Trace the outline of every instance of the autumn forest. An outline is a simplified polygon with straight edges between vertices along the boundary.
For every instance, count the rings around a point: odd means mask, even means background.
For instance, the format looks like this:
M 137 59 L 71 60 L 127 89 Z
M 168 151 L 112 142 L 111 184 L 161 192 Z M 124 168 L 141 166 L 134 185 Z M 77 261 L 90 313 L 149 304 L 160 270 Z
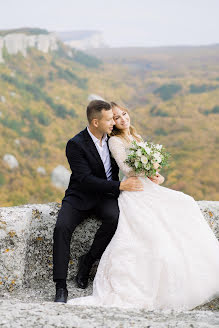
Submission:
M 1 207 L 33 203 L 61 202 L 64 191 L 53 186 L 51 182 L 51 172 L 58 164 L 69 168 L 65 155 L 65 145 L 68 140 L 87 125 L 85 111 L 90 94 L 95 94 L 109 101 L 113 101 L 129 107 L 132 123 L 144 138 L 164 145 L 171 154 L 170 165 L 160 173 L 165 176 L 164 186 L 190 194 L 197 200 L 219 200 L 219 173 L 219 46 L 192 47 L 93 49 L 89 54 L 74 50 L 74 56 L 69 57 L 67 47 L 60 43 L 59 50 L 46 54 L 34 49 L 29 50 L 26 57 L 20 54 L 10 55 L 4 51 L 4 63 L 0 64 L 0 197 Z M 4 154 L 13 154 L 20 165 L 15 169 L 10 169 L 3 160 Z M 37 171 L 37 167 L 43 167 L 46 173 L 42 175 Z

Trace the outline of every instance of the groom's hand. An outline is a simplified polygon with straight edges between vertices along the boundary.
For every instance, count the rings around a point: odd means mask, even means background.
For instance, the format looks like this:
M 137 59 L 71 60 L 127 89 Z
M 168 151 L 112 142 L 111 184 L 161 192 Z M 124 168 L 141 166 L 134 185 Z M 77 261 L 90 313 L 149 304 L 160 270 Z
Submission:
M 141 181 L 136 177 L 131 177 L 126 180 L 120 183 L 120 190 L 127 191 L 143 191 L 144 189 L 143 190 L 143 185 Z

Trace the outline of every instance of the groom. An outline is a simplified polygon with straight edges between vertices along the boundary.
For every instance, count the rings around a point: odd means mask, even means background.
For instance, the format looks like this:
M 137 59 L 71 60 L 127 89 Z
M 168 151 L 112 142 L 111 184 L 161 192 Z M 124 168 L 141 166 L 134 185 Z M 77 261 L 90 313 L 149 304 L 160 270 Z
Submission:
M 53 279 L 56 284 L 56 291 L 55 302 L 61 302 L 66 303 L 68 294 L 66 282 L 70 252 L 70 243 L 73 231 L 82 221 L 92 214 L 96 214 L 103 222 L 96 233 L 92 246 L 88 252 L 79 258 L 79 267 L 76 279 L 77 284 L 79 288 L 86 288 L 88 283 L 88 279 L 91 268 L 94 262 L 99 259 L 116 231 L 119 215 L 118 198 L 120 190 L 133 191 L 138 191 L 142 190 L 142 184 L 137 178 L 132 177 L 122 182 L 119 181 L 118 174 L 119 169 L 115 161 L 111 156 L 108 146 L 108 138 L 107 134 L 111 133 L 114 124 L 112 108 L 109 103 L 99 100 L 93 100 L 88 104 L 87 111 L 88 127 L 68 141 L 66 148 L 66 154 L 72 173 L 70 179 L 69 185 L 65 193 L 54 231 L 53 256 Z

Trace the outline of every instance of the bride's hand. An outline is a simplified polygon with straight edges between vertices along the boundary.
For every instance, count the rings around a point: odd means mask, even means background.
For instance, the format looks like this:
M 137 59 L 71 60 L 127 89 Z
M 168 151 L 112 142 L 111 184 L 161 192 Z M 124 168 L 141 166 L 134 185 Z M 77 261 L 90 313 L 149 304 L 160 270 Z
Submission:
M 156 162 L 154 163 L 153 164 L 154 167 L 158 172 L 160 169 L 161 168 L 159 163 Z
M 149 178 L 151 181 L 157 184 L 162 184 L 164 182 L 165 178 L 157 172 L 156 175 L 157 176 L 149 177 Z

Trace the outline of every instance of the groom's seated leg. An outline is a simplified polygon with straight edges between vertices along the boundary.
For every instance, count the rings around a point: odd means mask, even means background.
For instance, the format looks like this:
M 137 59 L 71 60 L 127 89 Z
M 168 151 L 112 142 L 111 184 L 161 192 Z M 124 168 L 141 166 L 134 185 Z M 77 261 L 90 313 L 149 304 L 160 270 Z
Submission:
M 119 214 L 118 201 L 111 196 L 102 198 L 100 202 L 93 212 L 102 220 L 102 224 L 98 230 L 96 234 L 91 248 L 88 253 L 82 256 L 79 260 L 79 267 L 78 272 L 76 277 L 76 281 L 79 288 L 86 288 L 88 284 L 88 280 L 90 271 L 91 271 L 92 265 L 96 260 L 100 258 L 115 232 L 117 227 Z
M 98 217 L 98 218 L 102 220 L 102 224 L 98 230 L 95 236 L 93 243 L 89 252 L 89 253 L 95 260 L 100 258 L 113 236 L 116 230 L 118 224 L 119 214 L 118 200 L 112 196 L 108 195 L 110 196 L 104 196 L 96 207 L 95 209 L 95 213 Z
M 81 211 L 76 209 L 72 207 L 72 205 L 65 201 L 63 201 L 62 206 L 60 210 L 54 231 L 53 240 L 54 238 L 53 249 L 53 281 L 57 282 L 57 286 L 64 288 L 64 284 L 66 280 L 69 260 L 70 254 L 70 243 L 73 232 L 77 226 L 79 224 L 89 215 L 89 211 Z
M 77 272 L 76 278 L 76 282 L 78 287 L 84 289 L 87 287 L 88 283 L 89 274 L 91 270 L 92 266 L 95 261 L 96 260 L 92 258 L 89 253 L 82 255 L 79 259 L 78 274 Z

